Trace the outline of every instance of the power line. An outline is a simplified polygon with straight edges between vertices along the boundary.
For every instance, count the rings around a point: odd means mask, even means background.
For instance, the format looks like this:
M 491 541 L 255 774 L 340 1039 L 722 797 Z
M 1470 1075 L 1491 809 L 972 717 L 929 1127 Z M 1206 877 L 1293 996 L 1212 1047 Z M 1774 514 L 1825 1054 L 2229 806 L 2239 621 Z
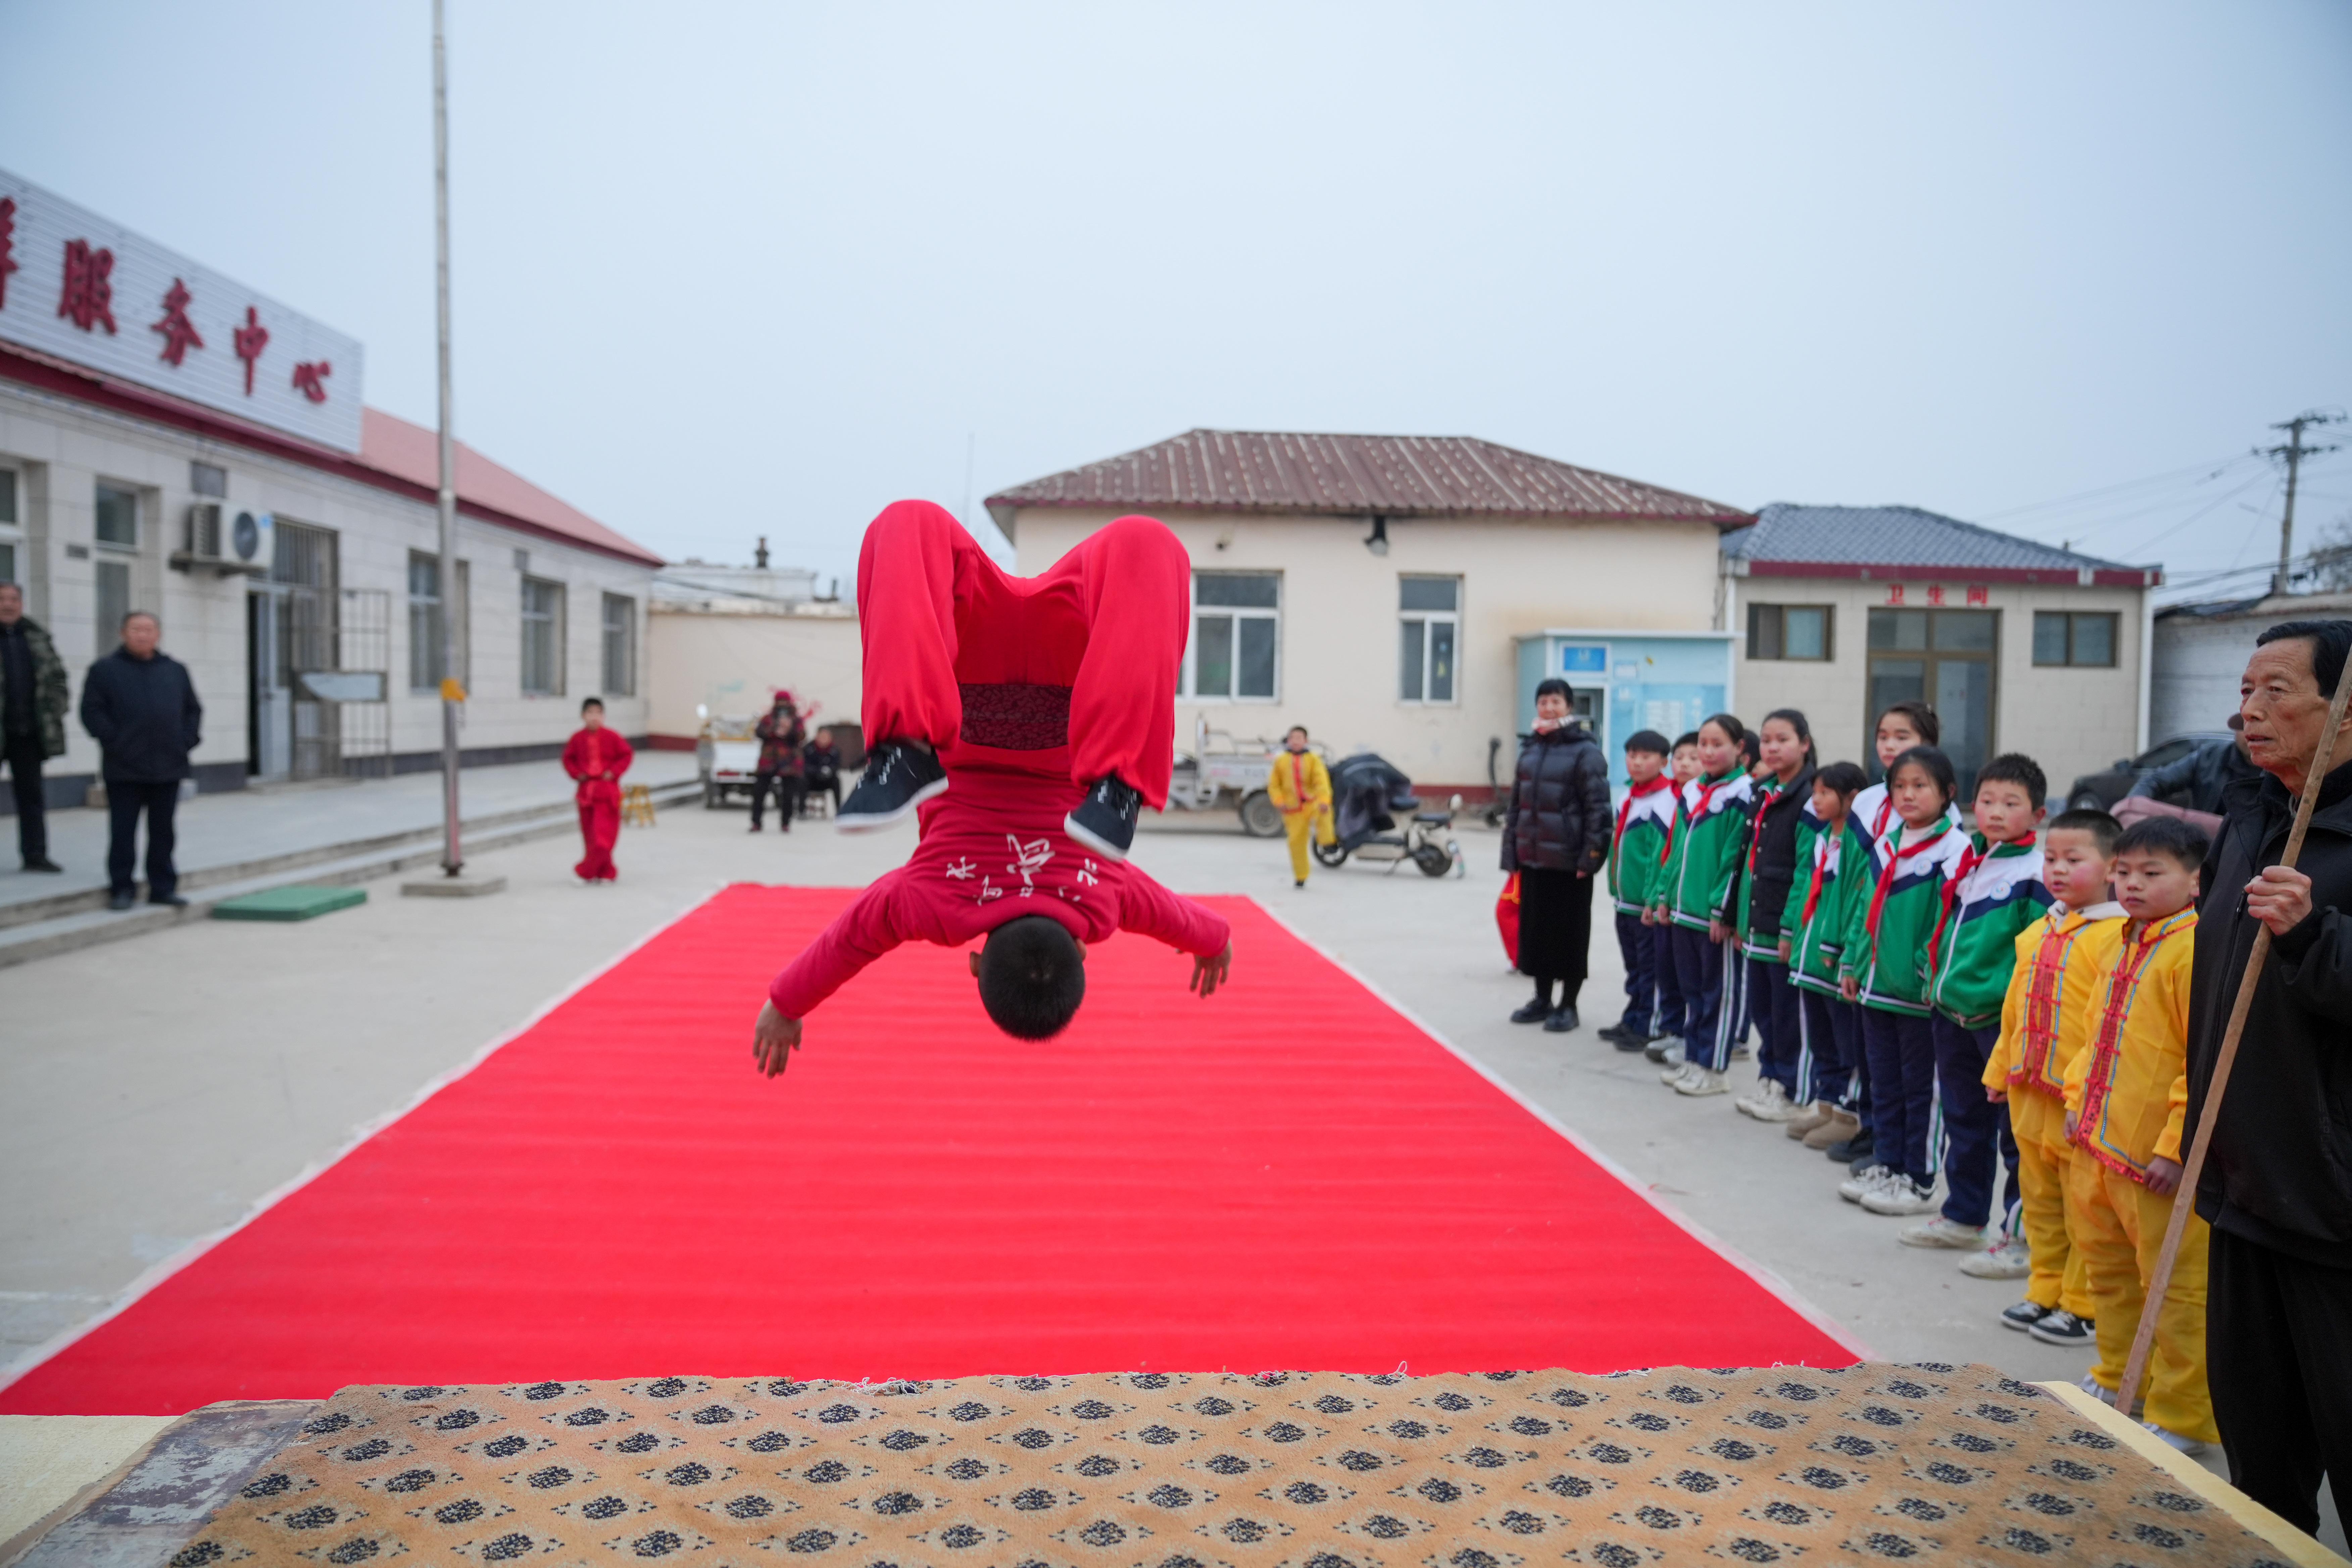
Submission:
M 2195 482 L 2205 483 L 2249 457 L 2250 453 L 2241 452 L 2197 465 L 2044 500 L 1979 514 L 1979 521 L 1984 522 L 2030 512 L 2064 508 L 2144 486 L 2200 476 Z
M 2306 456 L 2315 456 L 2338 449 L 2334 446 L 2306 448 L 2303 441 L 2305 428 L 2341 422 L 2345 416 L 2341 411 L 2309 410 L 2271 427 L 2289 432 L 2287 444 L 2269 448 L 2266 455 L 2285 459 L 2285 498 L 2281 524 L 2279 563 L 2273 582 L 2273 593 L 2284 595 L 2289 585 L 2294 516 L 2300 462 Z

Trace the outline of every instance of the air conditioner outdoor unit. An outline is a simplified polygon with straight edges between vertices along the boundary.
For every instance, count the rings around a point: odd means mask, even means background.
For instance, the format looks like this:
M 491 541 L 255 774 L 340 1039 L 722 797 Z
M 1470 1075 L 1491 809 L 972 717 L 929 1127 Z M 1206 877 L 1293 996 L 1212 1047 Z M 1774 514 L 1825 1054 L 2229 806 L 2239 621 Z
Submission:
M 238 513 L 233 522 L 226 519 L 225 504 L 215 500 L 193 501 L 187 510 L 184 547 L 170 556 L 169 564 L 181 571 L 209 570 L 220 576 L 268 574 L 270 558 L 270 531 L 266 513 L 257 528 L 251 513 Z M 257 542 L 250 549 L 244 548 L 249 537 Z
M 274 515 L 268 512 L 238 511 L 227 528 L 226 558 L 234 569 L 256 575 L 267 575 L 271 570 L 274 553 Z

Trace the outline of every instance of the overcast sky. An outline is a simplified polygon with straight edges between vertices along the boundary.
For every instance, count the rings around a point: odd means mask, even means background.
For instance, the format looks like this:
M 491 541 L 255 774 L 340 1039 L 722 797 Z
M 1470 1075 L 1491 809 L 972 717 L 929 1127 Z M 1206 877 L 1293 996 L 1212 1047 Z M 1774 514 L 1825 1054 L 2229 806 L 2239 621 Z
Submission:
M 2352 400 L 2352 5 L 2324 0 L 2121 5 L 841 5 L 450 0 L 458 431 L 470 443 L 666 555 L 742 561 L 763 532 L 780 559 L 847 575 L 864 521 L 892 498 L 925 495 L 973 517 L 988 491 L 1198 426 L 1472 435 L 1727 501 L 1909 502 L 2184 574 L 2257 563 L 2276 551 L 2275 475 L 2243 454 L 2292 413 Z M 434 406 L 429 26 L 427 0 L 353 4 L 0 0 L 0 163 L 363 339 L 371 404 L 429 425 Z M 2307 471 L 2305 528 L 2352 513 L 2351 451 Z M 2170 477 L 2064 507 L 2023 508 L 2152 476 Z

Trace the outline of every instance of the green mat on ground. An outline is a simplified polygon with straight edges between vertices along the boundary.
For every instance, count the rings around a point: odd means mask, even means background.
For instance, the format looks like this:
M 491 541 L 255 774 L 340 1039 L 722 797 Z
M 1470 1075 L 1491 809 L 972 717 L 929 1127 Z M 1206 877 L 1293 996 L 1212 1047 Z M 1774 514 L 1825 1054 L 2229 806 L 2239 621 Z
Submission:
M 326 913 L 363 903 L 367 896 L 363 889 L 350 887 L 297 885 L 270 889 L 224 901 L 213 908 L 211 914 L 215 919 L 278 921 L 296 921 L 309 920 Z

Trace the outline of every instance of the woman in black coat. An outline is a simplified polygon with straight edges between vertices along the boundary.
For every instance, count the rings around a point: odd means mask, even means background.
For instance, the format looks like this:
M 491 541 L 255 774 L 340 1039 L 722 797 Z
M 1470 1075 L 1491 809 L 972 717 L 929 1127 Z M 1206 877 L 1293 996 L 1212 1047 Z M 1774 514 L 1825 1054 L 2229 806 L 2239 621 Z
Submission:
M 1570 1032 L 1580 1025 L 1575 1005 L 1587 971 L 1593 883 L 1611 848 L 1612 817 L 1607 763 L 1596 742 L 1570 714 L 1572 692 L 1566 681 L 1549 678 L 1537 687 L 1535 731 L 1520 748 L 1505 828 L 1501 868 L 1519 874 L 1520 903 L 1517 968 L 1535 980 L 1535 997 L 1510 1016 L 1516 1023 L 1541 1022 L 1549 1032 Z

